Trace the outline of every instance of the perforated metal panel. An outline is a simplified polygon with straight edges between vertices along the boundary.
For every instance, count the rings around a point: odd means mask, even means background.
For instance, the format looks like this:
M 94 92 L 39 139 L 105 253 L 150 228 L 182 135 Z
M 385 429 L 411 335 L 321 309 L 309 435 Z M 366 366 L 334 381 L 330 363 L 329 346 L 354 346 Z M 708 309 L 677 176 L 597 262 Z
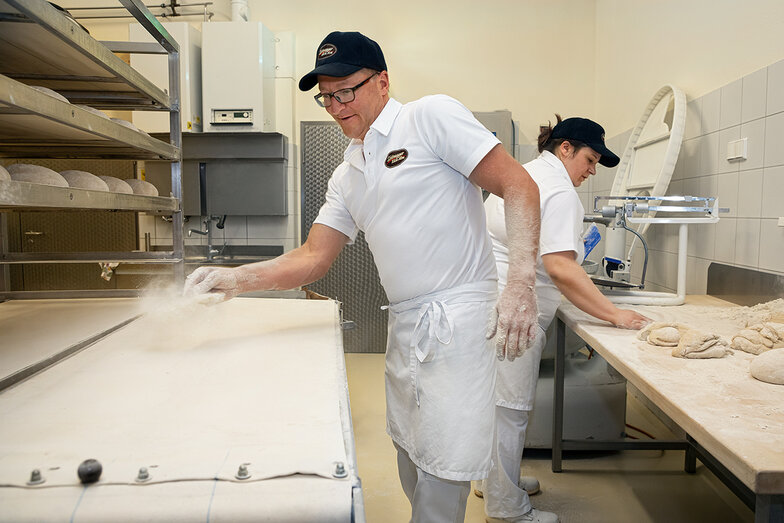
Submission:
M 380 308 L 389 302 L 380 282 L 376 267 L 363 233 L 360 232 L 354 244 L 345 247 L 325 277 L 309 286 L 311 290 L 342 302 L 344 320 L 355 322 L 356 328 L 344 331 L 344 347 L 346 352 L 366 352 L 385 353 L 387 332 L 387 313 Z M 328 181 L 333 171 L 343 160 L 343 154 L 349 142 L 336 123 L 330 122 L 301 122 L 301 149 L 302 237 L 304 241 L 325 199 Z

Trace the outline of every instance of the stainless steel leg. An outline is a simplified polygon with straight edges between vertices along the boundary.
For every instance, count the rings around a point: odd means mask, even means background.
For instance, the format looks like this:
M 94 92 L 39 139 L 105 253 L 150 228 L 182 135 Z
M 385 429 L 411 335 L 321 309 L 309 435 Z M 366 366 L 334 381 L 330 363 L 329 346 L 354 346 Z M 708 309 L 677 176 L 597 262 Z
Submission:
M 784 494 L 772 495 L 762 495 L 758 494 L 756 497 L 755 516 L 755 523 L 780 523 L 784 521 Z
M 564 386 L 565 342 L 565 324 L 560 318 L 556 318 L 556 348 L 554 378 L 553 426 L 552 451 L 552 472 L 562 472 L 562 466 L 563 418 Z

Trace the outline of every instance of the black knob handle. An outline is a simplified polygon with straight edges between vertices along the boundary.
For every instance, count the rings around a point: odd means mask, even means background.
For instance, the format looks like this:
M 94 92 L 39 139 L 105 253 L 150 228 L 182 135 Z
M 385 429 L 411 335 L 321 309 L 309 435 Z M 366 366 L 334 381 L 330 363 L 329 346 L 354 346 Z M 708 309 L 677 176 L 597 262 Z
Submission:
M 87 459 L 80 464 L 78 468 L 78 475 L 81 483 L 86 484 L 94 483 L 98 481 L 102 472 L 102 466 L 100 462 L 94 459 Z

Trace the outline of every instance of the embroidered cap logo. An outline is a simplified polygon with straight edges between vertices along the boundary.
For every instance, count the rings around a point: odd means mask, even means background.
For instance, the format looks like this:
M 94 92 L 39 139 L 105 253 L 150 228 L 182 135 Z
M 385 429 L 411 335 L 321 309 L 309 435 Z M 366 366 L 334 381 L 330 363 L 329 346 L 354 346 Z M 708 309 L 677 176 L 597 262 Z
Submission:
M 332 44 L 324 44 L 318 51 L 317 56 L 317 60 L 322 60 L 328 58 L 332 56 L 337 52 L 337 48 Z
M 384 164 L 388 168 L 392 168 L 397 166 L 404 162 L 408 157 L 408 151 L 405 149 L 398 149 L 390 152 L 387 156 Z

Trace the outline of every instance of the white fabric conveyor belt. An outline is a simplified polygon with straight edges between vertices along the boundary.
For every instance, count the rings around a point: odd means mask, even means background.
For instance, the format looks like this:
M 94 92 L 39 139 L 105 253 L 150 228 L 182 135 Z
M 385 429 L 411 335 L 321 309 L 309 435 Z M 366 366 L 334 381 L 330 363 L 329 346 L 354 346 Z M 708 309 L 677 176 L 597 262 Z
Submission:
M 201 521 L 352 522 L 352 489 L 358 488 L 338 308 L 335 301 L 238 298 L 218 305 L 179 309 L 162 302 L 153 310 L 83 351 L 0 393 L 0 521 Z M 89 457 L 100 461 L 104 470 L 97 483 L 82 486 L 76 473 L 80 463 Z M 44 483 L 29 485 L 32 470 L 39 469 Z M 142 482 L 136 479 L 143 466 L 150 478 Z M 247 468 L 248 479 L 237 478 L 241 465 Z

